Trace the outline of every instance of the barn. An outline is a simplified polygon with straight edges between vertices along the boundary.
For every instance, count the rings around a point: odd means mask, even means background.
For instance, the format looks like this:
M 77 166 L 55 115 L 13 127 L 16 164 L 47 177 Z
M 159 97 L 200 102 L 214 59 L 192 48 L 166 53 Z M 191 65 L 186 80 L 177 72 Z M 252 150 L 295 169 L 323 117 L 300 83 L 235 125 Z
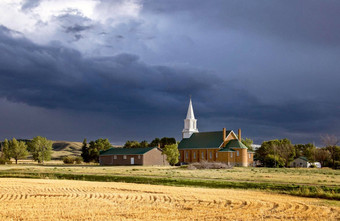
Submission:
M 166 156 L 162 154 L 162 150 L 157 147 L 148 147 L 146 148 L 111 148 L 105 151 L 100 151 L 99 161 L 100 165 L 117 165 L 115 166 L 124 165 L 169 165 L 166 160 Z

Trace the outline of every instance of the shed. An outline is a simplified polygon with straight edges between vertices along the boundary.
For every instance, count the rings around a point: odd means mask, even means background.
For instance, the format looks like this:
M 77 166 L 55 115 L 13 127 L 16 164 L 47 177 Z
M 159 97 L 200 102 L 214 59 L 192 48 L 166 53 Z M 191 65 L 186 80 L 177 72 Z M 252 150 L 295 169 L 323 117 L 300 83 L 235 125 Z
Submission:
M 105 151 L 100 151 L 99 161 L 100 165 L 157 165 L 169 165 L 166 160 L 166 156 L 162 154 L 162 150 L 158 147 L 136 148 L 113 148 L 113 147 Z
M 307 158 L 303 156 L 302 156 L 298 158 L 297 158 L 290 163 L 290 167 L 299 167 L 308 168 L 312 166 L 310 165 L 315 165 L 316 168 L 321 168 L 321 164 L 318 162 L 309 162 Z

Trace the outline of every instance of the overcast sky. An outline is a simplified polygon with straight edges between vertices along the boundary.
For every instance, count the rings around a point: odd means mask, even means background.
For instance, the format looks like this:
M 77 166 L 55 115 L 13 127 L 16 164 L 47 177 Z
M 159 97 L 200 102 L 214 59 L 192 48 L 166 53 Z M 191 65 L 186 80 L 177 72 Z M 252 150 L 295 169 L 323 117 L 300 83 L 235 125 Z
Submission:
M 243 137 L 249 137 L 259 144 L 265 140 L 288 137 L 295 143 L 315 142 L 319 146 L 321 135 L 328 134 L 340 135 L 340 0 L 284 0 L 280 1 L 270 0 L 246 1 L 238 0 L 77 0 L 0 0 L 0 138 L 31 138 L 38 135 L 54 140 L 82 141 L 85 137 L 89 140 L 108 137 L 112 144 L 121 144 L 128 140 L 151 140 L 156 137 L 173 137 L 180 140 L 190 94 L 192 98 L 199 131 L 216 131 L 225 128 L 235 130 L 242 127 Z

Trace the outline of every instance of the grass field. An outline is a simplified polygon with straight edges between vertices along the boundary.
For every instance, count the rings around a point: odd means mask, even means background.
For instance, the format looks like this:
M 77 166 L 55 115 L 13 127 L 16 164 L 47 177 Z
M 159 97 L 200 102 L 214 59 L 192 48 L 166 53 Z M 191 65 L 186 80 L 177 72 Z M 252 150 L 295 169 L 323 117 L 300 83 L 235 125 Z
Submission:
M 117 182 L 137 183 L 178 186 L 204 187 L 213 188 L 256 189 L 299 196 L 316 197 L 320 198 L 340 200 L 340 171 L 329 169 L 286 169 L 282 168 L 278 169 L 266 168 L 245 168 L 237 167 L 232 169 L 220 170 L 189 170 L 184 168 L 172 167 L 148 167 L 138 166 L 104 167 L 93 165 L 77 165 L 69 166 L 54 164 L 56 165 L 6 165 L 0 166 L 0 177 L 15 177 L 61 179 L 94 181 Z
M 185 178 L 186 179 L 204 179 L 222 181 L 238 181 L 253 182 L 276 183 L 301 184 L 315 185 L 340 186 L 340 170 L 310 168 L 306 169 L 302 168 L 252 168 L 236 167 L 232 169 L 220 170 L 190 170 L 177 167 L 138 166 L 116 166 L 106 167 L 91 165 L 77 165 L 71 166 L 54 164 L 56 165 L 22 165 L 0 165 L 0 171 L 32 172 L 45 173 L 43 172 L 81 174 L 104 175 L 138 176 L 147 177 Z
M 340 207 L 333 202 L 317 199 L 296 197 L 256 191 L 242 190 L 235 190 L 177 187 L 172 187 L 138 184 L 77 181 L 61 180 L 0 178 L 0 220 L 204 220 L 293 220 L 340 220 Z

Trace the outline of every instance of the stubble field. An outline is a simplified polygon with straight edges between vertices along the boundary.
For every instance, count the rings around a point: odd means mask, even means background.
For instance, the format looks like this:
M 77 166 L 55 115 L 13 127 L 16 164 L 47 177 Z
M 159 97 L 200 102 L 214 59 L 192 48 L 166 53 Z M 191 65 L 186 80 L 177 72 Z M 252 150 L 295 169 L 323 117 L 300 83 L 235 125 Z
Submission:
M 289 196 L 258 191 L 196 188 L 160 186 L 137 184 L 58 180 L 20 179 L 14 178 L 1 178 L 0 183 L 0 220 L 196 220 L 273 220 L 283 219 L 300 220 L 340 220 L 340 207 L 336 204 L 332 205 L 323 200 Z

